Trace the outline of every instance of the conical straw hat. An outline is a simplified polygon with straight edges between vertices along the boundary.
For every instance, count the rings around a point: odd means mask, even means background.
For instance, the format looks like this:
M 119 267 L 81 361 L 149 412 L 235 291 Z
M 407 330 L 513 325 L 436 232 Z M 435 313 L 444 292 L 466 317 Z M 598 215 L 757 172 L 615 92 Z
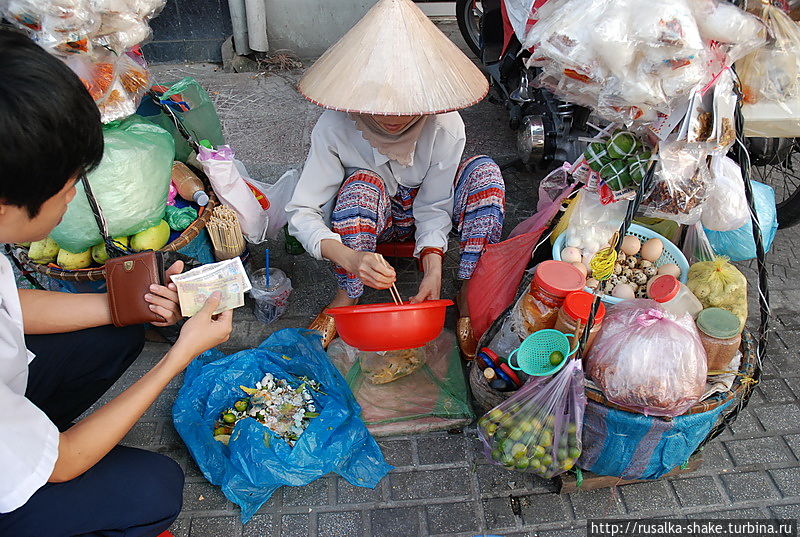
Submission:
M 335 44 L 329 48 L 305 74 L 297 86 L 301 94 L 310 101 L 323 107 L 335 110 L 382 115 L 416 115 L 441 113 L 471 106 L 481 100 L 488 92 L 488 82 L 481 72 L 427 17 L 411 0 L 379 0 L 361 20 Z

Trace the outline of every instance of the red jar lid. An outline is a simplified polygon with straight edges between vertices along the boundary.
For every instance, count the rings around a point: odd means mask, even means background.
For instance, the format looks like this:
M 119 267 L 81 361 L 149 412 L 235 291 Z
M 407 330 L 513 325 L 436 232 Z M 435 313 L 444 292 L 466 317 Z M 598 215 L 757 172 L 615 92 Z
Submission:
M 661 275 L 654 279 L 650 285 L 648 291 L 650 298 L 660 303 L 664 303 L 676 297 L 681 288 L 681 284 L 678 279 L 671 275 Z
M 541 263 L 536 267 L 536 271 L 533 279 L 533 283 L 544 291 L 557 297 L 565 297 L 568 293 L 580 290 L 585 286 L 585 278 L 582 272 L 576 267 L 569 263 L 555 260 L 549 260 Z
M 588 322 L 594 298 L 593 294 L 583 291 L 576 291 L 568 294 L 565 299 L 564 303 L 562 307 L 565 313 L 574 320 L 583 322 L 584 324 Z M 606 309 L 601 301 L 595 316 L 594 323 L 598 324 L 602 322 L 606 313 Z

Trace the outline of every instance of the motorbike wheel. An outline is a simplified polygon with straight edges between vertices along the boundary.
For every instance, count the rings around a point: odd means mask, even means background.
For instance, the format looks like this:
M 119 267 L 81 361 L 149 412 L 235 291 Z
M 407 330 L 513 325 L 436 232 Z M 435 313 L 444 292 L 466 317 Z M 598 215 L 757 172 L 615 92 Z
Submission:
M 481 58 L 480 33 L 480 26 L 483 13 L 482 1 L 476 0 L 457 0 L 456 5 L 456 17 L 459 29 L 468 46 L 479 59 Z
M 747 144 L 751 160 L 752 178 L 773 187 L 776 195 L 777 219 L 780 228 L 788 228 L 800 223 L 800 141 L 795 138 L 782 139 L 772 138 L 747 138 Z

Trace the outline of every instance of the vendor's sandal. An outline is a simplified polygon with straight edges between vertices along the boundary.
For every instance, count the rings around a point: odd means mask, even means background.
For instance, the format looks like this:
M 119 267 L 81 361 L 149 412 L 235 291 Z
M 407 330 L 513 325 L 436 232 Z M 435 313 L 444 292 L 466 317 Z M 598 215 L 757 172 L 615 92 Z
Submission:
M 321 313 L 309 324 L 308 329 L 318 331 L 322 336 L 322 346 L 326 349 L 337 336 L 337 332 L 334 318 L 327 314 Z
M 466 359 L 471 360 L 475 358 L 477 351 L 478 342 L 474 336 L 470 317 L 461 317 L 457 319 L 456 328 L 456 334 L 460 349 Z

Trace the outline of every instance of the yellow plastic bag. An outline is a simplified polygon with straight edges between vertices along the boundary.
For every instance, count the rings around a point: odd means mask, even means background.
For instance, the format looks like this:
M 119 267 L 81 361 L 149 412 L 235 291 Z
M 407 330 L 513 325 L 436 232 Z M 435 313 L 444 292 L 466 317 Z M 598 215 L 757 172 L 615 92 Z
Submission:
M 718 256 L 714 260 L 695 263 L 689 269 L 687 285 L 696 296 L 705 308 L 712 307 L 724 308 L 740 318 L 741 329 L 745 325 L 747 317 L 747 281 L 744 275 L 725 258 Z
M 575 202 L 584 194 L 580 191 L 577 195 L 571 198 L 567 198 L 564 202 L 567 206 L 567 209 L 562 214 L 551 234 L 550 239 L 551 244 L 555 244 L 556 239 L 563 233 L 566 231 L 575 208 L 578 204 Z

